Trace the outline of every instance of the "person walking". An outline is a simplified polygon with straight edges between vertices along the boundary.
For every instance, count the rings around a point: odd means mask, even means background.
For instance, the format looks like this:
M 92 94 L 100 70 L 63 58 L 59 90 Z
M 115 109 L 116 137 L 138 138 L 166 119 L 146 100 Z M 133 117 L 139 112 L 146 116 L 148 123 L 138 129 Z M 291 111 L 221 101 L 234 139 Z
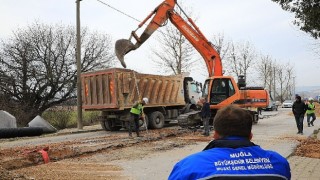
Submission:
M 190 104 L 196 104 L 196 102 L 194 98 L 194 96 L 192 96 L 190 100 Z
M 144 114 L 143 112 L 144 104 L 145 106 L 148 102 L 148 98 L 144 97 L 141 101 L 136 102 L 133 106 L 130 111 L 131 117 L 132 118 L 128 121 L 127 128 L 128 126 L 129 137 L 132 137 L 132 126 L 134 125 L 135 130 L 137 135 L 137 137 L 141 137 L 139 129 L 139 122 L 140 118 L 144 118 Z
M 201 135 L 208 136 L 209 136 L 210 128 L 209 122 L 211 114 L 210 108 L 210 104 L 207 102 L 206 98 L 202 98 L 201 101 L 202 106 L 201 111 L 201 116 L 203 123 L 204 129 L 204 133 Z
M 298 131 L 297 134 L 303 134 L 303 124 L 304 116 L 306 112 L 307 108 L 307 105 L 301 100 L 301 96 L 296 96 L 296 100 L 293 104 L 292 109 L 292 111 L 294 115 Z
M 214 129 L 213 140 L 205 147 L 203 151 L 190 155 L 175 164 L 168 178 L 169 180 L 202 179 L 251 179 L 272 179 L 283 180 L 291 178 L 291 173 L 288 161 L 282 156 L 276 152 L 262 149 L 261 147 L 251 142 L 252 136 L 252 117 L 249 112 L 234 105 L 230 105 L 218 110 L 218 111 L 214 119 Z
M 315 111 L 315 104 L 313 102 L 313 98 L 309 98 L 307 105 L 307 111 L 306 109 L 307 119 L 308 127 L 309 127 L 311 126 L 309 125 L 314 126 L 313 122 L 316 120 Z M 310 118 L 312 118 L 311 122 L 310 119 Z

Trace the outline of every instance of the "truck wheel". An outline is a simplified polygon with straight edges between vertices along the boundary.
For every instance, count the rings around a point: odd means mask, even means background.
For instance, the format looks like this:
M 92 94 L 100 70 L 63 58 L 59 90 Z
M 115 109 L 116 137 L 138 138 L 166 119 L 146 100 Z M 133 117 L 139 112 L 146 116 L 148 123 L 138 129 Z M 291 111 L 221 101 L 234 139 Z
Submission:
M 157 111 L 153 112 L 152 112 L 149 117 L 149 124 L 151 129 L 159 129 L 163 127 L 164 125 L 164 116 L 161 112 Z
M 112 120 L 104 120 L 106 121 L 101 121 L 101 125 L 104 130 L 109 131 L 117 131 L 121 129 L 121 127 L 119 126 L 112 126 Z

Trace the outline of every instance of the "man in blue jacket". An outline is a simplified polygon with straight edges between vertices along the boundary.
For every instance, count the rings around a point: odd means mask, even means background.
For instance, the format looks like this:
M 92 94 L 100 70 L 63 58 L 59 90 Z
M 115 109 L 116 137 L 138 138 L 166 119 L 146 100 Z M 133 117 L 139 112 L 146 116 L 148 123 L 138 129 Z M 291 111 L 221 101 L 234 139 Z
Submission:
M 218 111 L 214 119 L 214 140 L 209 143 L 202 152 L 195 153 L 179 161 L 174 167 L 168 179 L 171 180 L 182 180 L 205 179 L 270 179 L 291 179 L 291 174 L 289 164 L 287 160 L 279 154 L 273 151 L 265 150 L 251 142 L 252 134 L 252 117 L 249 112 L 234 105 L 230 105 L 223 108 Z

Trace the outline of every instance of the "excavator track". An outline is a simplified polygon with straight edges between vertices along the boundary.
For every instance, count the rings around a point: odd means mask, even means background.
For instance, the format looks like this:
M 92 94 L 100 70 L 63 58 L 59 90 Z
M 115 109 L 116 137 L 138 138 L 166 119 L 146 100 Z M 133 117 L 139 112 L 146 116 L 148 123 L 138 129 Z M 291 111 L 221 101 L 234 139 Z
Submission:
M 177 119 L 178 121 L 178 125 L 183 128 L 192 128 L 196 126 L 201 124 L 201 122 L 200 111 L 193 111 L 179 115 Z

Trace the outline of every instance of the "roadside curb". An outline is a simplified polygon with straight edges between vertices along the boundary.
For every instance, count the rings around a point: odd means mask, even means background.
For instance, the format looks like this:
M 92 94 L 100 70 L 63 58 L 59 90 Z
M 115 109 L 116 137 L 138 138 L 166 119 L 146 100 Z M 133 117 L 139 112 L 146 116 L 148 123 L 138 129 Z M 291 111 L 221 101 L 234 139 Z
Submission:
M 94 129 L 92 130 L 82 130 L 67 132 L 58 132 L 54 134 L 59 135 L 73 134 L 84 133 L 88 132 L 92 132 L 103 131 L 103 129 Z
M 55 133 L 44 135 L 47 136 L 56 136 L 72 134 L 77 134 L 82 133 L 93 132 L 104 131 L 100 124 L 99 125 L 87 126 L 84 127 L 84 129 L 73 128 L 69 129 L 64 129 L 60 130 Z
M 267 114 L 259 115 L 259 119 L 264 119 L 278 115 L 279 112 L 277 111 L 270 114 Z

